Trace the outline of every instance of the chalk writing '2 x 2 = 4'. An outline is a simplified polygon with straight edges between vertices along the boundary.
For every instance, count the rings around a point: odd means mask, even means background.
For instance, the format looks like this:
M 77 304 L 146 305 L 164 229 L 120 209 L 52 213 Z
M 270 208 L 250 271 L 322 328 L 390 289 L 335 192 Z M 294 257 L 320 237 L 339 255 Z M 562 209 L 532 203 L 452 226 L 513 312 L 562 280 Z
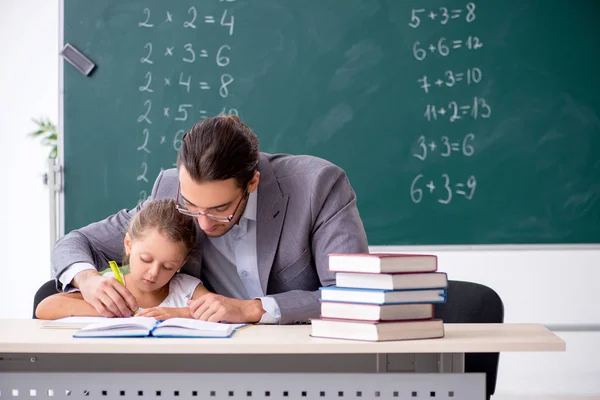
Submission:
M 151 15 L 151 11 L 148 7 L 142 10 L 144 19 L 136 24 L 141 28 L 154 28 L 156 24 L 160 25 L 166 23 L 171 24 L 175 23 L 172 12 L 166 11 L 166 17 L 163 21 L 155 22 Z M 188 9 L 186 18 L 182 23 L 182 28 L 197 29 L 198 12 L 195 6 L 193 6 Z M 220 19 L 220 25 L 227 28 L 230 36 L 232 36 L 234 31 L 235 19 L 228 9 L 225 9 Z M 204 24 L 215 24 L 216 22 L 214 15 L 207 15 L 203 17 Z

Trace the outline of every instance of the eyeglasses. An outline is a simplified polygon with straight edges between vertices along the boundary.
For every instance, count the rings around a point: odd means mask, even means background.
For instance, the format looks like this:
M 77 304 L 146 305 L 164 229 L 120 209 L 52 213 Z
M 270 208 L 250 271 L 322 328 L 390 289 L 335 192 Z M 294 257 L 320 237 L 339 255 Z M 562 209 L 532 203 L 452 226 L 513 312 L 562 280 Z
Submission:
M 203 215 L 207 217 L 216 221 L 223 222 L 231 222 L 241 204 L 246 197 L 248 193 L 248 185 L 242 195 L 232 214 L 228 216 L 219 216 L 204 212 L 193 212 L 189 210 L 180 204 L 180 184 L 178 184 L 178 188 L 176 204 L 176 209 L 182 214 L 196 218 L 197 218 Z

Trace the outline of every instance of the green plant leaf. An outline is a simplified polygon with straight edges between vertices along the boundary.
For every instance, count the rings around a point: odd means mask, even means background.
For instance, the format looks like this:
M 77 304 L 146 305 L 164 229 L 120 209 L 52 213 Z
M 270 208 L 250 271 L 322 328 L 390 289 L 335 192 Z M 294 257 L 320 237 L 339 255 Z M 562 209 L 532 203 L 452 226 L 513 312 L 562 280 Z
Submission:
M 58 135 L 56 127 L 50 120 L 46 118 L 47 119 L 31 119 L 37 125 L 38 129 L 34 131 L 29 133 L 29 136 L 35 137 L 40 139 L 41 143 L 46 146 L 50 146 L 51 148 L 49 155 L 49 158 L 56 158 L 58 155 L 58 146 L 57 148 Z

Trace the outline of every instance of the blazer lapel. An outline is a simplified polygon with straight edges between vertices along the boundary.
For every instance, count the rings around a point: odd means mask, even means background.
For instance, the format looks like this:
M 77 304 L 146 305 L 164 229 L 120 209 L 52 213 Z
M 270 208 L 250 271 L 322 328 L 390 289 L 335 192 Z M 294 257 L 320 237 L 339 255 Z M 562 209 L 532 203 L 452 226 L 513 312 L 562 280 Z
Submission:
M 271 269 L 274 261 L 276 251 L 278 247 L 288 202 L 288 195 L 282 194 L 272 168 L 268 160 L 265 155 L 261 153 L 258 169 L 260 173 L 260 180 L 258 188 L 257 205 L 257 255 L 258 273 L 261 286 L 263 293 L 267 294 L 267 286 Z

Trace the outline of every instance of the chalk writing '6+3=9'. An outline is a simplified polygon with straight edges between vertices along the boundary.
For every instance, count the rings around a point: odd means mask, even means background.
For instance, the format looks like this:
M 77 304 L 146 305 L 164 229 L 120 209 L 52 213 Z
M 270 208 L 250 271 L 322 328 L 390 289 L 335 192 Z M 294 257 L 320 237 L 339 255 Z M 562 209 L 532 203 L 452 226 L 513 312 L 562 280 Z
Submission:
M 412 181 L 410 189 L 410 195 L 412 202 L 416 204 L 421 202 L 426 194 L 437 196 L 437 202 L 441 204 L 447 204 L 451 202 L 456 195 L 460 195 L 468 200 L 472 199 L 477 185 L 476 178 L 472 175 L 468 178 L 466 183 L 461 182 L 457 183 L 452 182 L 448 174 L 441 174 L 441 181 L 427 180 L 423 174 L 418 174 Z

